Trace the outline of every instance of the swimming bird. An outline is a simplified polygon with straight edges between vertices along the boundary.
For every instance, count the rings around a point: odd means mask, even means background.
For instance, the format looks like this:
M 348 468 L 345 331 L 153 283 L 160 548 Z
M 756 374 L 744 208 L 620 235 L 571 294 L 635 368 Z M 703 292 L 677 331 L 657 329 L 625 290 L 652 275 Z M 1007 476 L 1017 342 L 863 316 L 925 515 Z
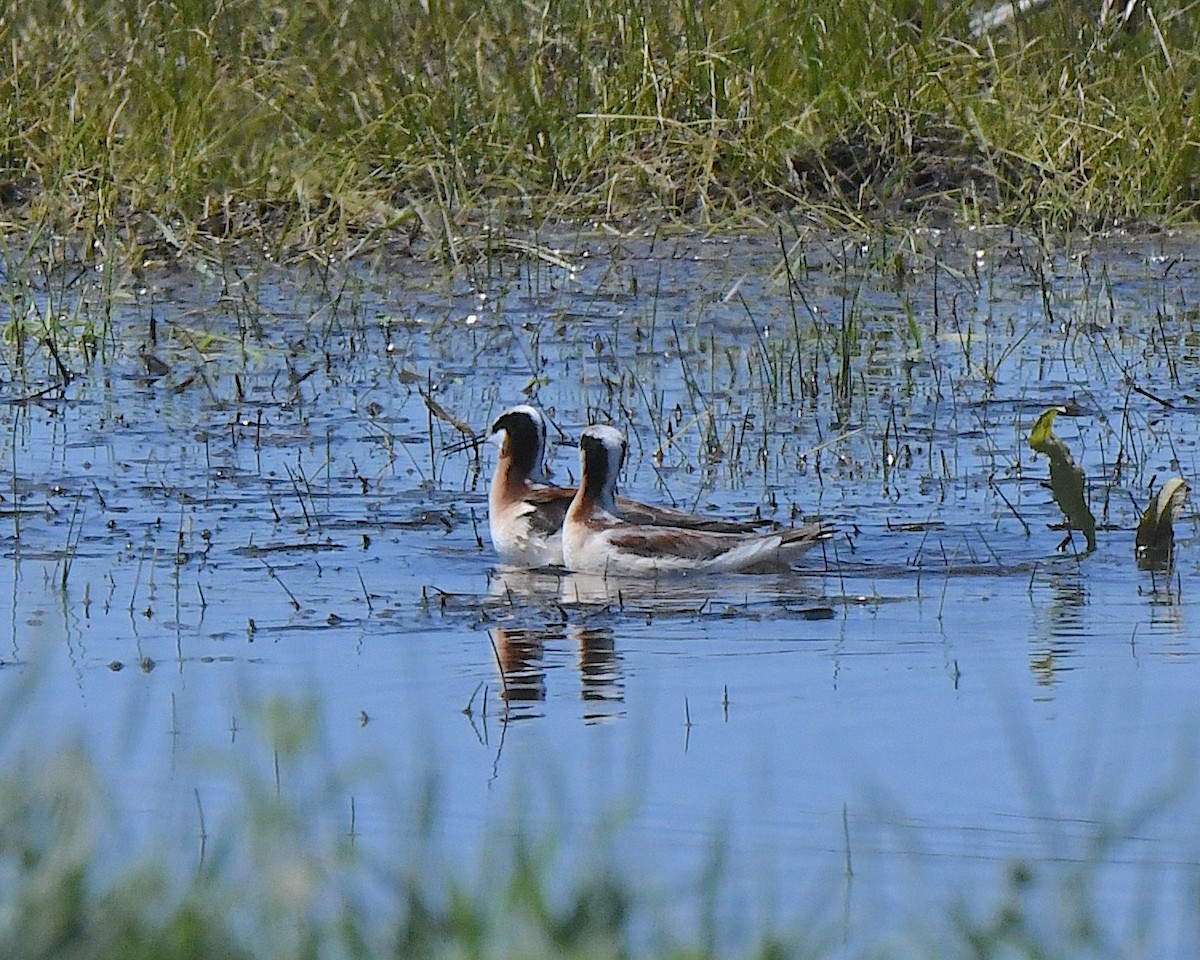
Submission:
M 626 453 L 626 442 L 620 431 L 610 426 L 598 425 L 586 428 L 580 437 L 581 484 L 569 507 L 563 527 L 562 542 L 565 565 L 574 572 L 638 575 L 694 571 L 719 572 L 762 572 L 785 569 L 813 545 L 832 536 L 832 529 L 820 523 L 768 532 L 716 532 L 676 527 L 647 525 L 622 518 L 615 494 L 617 477 Z
M 540 411 L 530 405 L 519 405 L 503 411 L 490 426 L 490 436 L 499 443 L 499 454 L 489 493 L 489 531 L 494 547 L 503 564 L 528 567 L 563 565 L 561 533 L 563 523 L 576 492 L 576 488 L 550 485 L 545 477 L 543 462 L 547 439 L 547 423 Z M 615 496 L 611 505 L 615 515 L 628 522 L 640 525 L 666 525 L 676 528 L 731 533 L 752 531 L 772 524 L 762 520 L 734 521 L 700 516 L 669 508 L 650 505 Z

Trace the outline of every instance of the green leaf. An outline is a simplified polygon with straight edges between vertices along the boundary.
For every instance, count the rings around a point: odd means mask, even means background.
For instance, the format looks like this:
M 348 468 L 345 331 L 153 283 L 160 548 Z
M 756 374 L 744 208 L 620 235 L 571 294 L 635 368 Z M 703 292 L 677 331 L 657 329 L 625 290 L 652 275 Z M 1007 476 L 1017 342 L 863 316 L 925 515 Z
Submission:
M 1069 528 L 1082 532 L 1087 540 L 1087 549 L 1090 553 L 1096 547 L 1094 518 L 1086 502 L 1086 490 L 1083 470 L 1075 463 L 1066 445 L 1053 433 L 1052 426 L 1058 410 L 1049 408 L 1038 418 L 1030 434 L 1028 442 L 1033 450 L 1048 457 L 1050 461 L 1050 480 L 1052 493 L 1067 521 Z
M 1036 452 L 1050 455 L 1047 446 L 1049 441 L 1057 441 L 1061 446 L 1061 442 L 1052 432 L 1053 423 L 1059 411 L 1056 407 L 1045 411 L 1040 415 L 1031 432 L 1028 441 L 1031 448 Z

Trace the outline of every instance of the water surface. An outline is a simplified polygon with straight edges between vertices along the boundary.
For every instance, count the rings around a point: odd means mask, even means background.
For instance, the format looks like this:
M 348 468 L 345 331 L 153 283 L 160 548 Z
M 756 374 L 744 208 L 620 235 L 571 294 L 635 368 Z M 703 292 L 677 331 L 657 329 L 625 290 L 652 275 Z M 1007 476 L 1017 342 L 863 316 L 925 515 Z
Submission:
M 78 739 L 95 755 L 119 835 L 168 842 L 186 869 L 206 843 L 232 836 L 249 781 L 305 809 L 318 835 L 353 836 L 357 850 L 383 861 L 430 838 L 449 862 L 477 870 L 482 849 L 530 824 L 560 837 L 568 860 L 587 862 L 604 830 L 666 924 L 695 925 L 704 870 L 718 863 L 718 927 L 727 946 L 743 945 L 767 924 L 813 931 L 847 953 L 944 920 L 959 899 L 982 918 L 1001 901 L 1014 864 L 1029 865 L 1047 924 L 1062 921 L 1064 877 L 1081 875 L 1103 937 L 1144 937 L 1150 954 L 1181 957 L 1195 938 L 1194 693 L 1200 682 L 1193 622 L 1194 512 L 1184 511 L 1171 574 L 1136 569 L 1132 535 L 1152 482 L 1196 475 L 1199 274 L 1193 235 L 1109 236 L 1049 252 L 1004 230 L 852 242 L 816 234 L 658 237 L 586 232 L 445 269 L 400 258 L 346 267 L 199 261 L 128 276 L 89 263 L 7 268 L 6 324 L 26 318 L 22 357 L 10 337 L 3 388 L 3 594 L 11 599 L 4 667 L 8 752 L 37 760 Z M 486 535 L 486 487 L 494 452 L 445 454 L 457 431 L 431 415 L 421 393 L 479 429 L 515 401 L 541 404 L 567 439 L 591 421 L 614 422 L 631 437 L 623 493 L 706 512 L 832 521 L 840 535 L 792 575 L 632 582 L 498 569 Z M 1038 413 L 1065 404 L 1055 427 L 1087 474 L 1100 545 L 1087 557 L 1078 534 L 1063 551 L 1045 465 L 1024 442 Z M 563 445 L 550 451 L 556 479 L 577 476 L 576 451 Z M 287 739 L 304 721 L 316 732 L 295 752 Z M 47 340 L 76 377 L 64 385 Z M 433 827 L 418 812 L 433 795 Z

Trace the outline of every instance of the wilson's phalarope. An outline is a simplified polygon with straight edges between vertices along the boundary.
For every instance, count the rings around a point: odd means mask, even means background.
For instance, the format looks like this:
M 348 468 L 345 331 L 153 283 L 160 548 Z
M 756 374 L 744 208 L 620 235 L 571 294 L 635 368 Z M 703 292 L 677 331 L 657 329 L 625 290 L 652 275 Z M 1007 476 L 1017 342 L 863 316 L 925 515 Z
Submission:
M 812 545 L 833 535 L 831 529 L 821 524 L 763 532 L 730 533 L 641 524 L 622 519 L 615 496 L 616 481 L 627 449 L 623 435 L 613 427 L 600 425 L 588 427 L 580 437 L 581 483 L 567 513 L 562 532 L 562 544 L 565 563 L 570 570 L 583 573 L 642 574 L 695 571 L 718 572 L 760 572 L 783 569 L 803 555 Z
M 577 493 L 575 488 L 550 485 L 546 480 L 542 464 L 548 435 L 544 416 L 533 406 L 519 405 L 505 411 L 492 423 L 490 435 L 499 442 L 499 454 L 489 494 L 489 530 L 493 545 L 502 562 L 513 566 L 536 567 L 563 564 L 561 529 L 568 509 Z M 619 519 L 641 526 L 659 526 L 711 532 L 744 533 L 770 525 L 769 520 L 733 521 L 694 515 L 670 508 L 654 506 L 613 496 L 612 510 Z

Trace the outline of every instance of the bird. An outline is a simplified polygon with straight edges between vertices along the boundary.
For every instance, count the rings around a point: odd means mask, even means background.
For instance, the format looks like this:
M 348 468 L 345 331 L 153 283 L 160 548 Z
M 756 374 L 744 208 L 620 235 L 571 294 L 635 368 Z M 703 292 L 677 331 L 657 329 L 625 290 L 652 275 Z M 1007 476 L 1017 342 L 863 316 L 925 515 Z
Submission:
M 779 571 L 788 567 L 814 545 L 831 537 L 834 530 L 822 523 L 763 532 L 718 532 L 661 525 L 649 525 L 623 518 L 615 495 L 617 478 L 626 454 L 626 440 L 619 430 L 606 424 L 587 427 L 580 437 L 581 482 L 566 514 L 561 536 L 565 566 L 573 572 L 625 575 L 651 575 L 688 571 L 723 573 Z
M 543 460 L 547 441 L 547 420 L 536 407 L 522 404 L 506 409 L 492 423 L 488 436 L 499 444 L 499 453 L 489 492 L 489 532 L 495 550 L 504 565 L 532 568 L 563 565 L 561 532 L 568 509 L 577 493 L 576 488 L 552 485 L 545 476 Z M 773 524 L 760 518 L 744 521 L 705 517 L 670 508 L 646 504 L 616 496 L 611 506 L 615 515 L 628 522 L 641 525 L 731 533 L 752 531 Z

